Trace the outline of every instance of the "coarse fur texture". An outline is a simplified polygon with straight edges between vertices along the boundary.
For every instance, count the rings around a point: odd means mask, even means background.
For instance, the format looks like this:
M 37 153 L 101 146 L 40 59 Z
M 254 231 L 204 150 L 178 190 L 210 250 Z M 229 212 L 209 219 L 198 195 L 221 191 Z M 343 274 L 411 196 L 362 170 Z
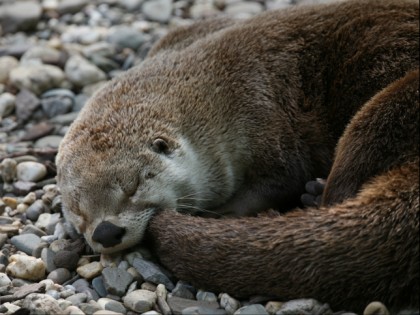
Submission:
M 418 176 L 419 132 L 418 113 L 419 3 L 411 0 L 357 1 L 268 12 L 246 21 L 236 21 L 225 18 L 203 22 L 173 31 L 156 44 L 142 64 L 112 81 L 89 101 L 63 140 L 57 158 L 58 180 L 62 192 L 65 215 L 97 252 L 110 253 L 130 247 L 141 240 L 150 220 L 150 232 L 162 262 L 179 277 L 204 287 L 228 292 L 234 295 L 274 294 L 284 298 L 311 296 L 338 306 L 359 308 L 375 298 L 396 307 L 418 306 L 419 259 Z M 157 210 L 170 209 L 248 215 L 272 208 L 284 210 L 297 206 L 306 182 L 314 178 L 328 176 L 322 209 L 295 210 L 274 218 L 206 219 Z

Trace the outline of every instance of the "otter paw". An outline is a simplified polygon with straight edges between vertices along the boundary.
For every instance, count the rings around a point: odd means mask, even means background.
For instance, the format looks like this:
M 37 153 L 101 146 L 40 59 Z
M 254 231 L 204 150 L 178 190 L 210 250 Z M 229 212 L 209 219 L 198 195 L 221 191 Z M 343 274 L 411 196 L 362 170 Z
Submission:
M 326 180 L 319 178 L 318 178 L 314 181 L 310 181 L 306 183 L 305 188 L 306 192 L 305 193 L 301 195 L 301 201 L 305 208 L 306 207 L 319 207 L 321 203 L 322 197 L 326 182 Z

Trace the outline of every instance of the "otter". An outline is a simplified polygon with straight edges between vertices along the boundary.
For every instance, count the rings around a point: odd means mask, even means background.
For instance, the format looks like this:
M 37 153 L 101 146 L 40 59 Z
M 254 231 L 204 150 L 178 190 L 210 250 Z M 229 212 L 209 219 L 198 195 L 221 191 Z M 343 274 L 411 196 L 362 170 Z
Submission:
M 300 7 L 268 12 L 247 20 L 220 19 L 204 21 L 172 31 L 155 45 L 141 64 L 110 82 L 90 99 L 63 139 L 57 157 L 57 177 L 63 200 L 63 213 L 96 252 L 107 253 L 119 251 L 139 243 L 147 232 L 162 263 L 177 276 L 201 287 L 242 296 L 257 294 L 275 295 L 284 299 L 308 296 L 331 302 L 332 306 L 360 309 L 367 302 L 377 299 L 396 307 L 418 306 L 419 280 L 419 195 L 418 180 L 419 138 L 418 105 L 419 31 L 419 3 L 408 0 L 363 1 L 352 0 L 333 4 Z M 316 177 L 327 178 L 321 208 L 297 209 L 306 182 Z M 224 218 L 227 215 L 244 216 L 257 214 L 271 208 L 289 212 L 273 217 Z M 224 214 L 222 219 L 190 217 L 190 213 Z

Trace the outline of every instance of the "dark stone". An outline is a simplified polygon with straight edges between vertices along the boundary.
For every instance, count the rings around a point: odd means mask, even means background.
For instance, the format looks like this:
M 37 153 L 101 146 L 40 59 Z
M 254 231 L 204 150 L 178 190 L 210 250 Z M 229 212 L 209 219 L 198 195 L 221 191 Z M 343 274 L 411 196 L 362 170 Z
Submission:
M 136 258 L 133 262 L 133 266 L 142 276 L 145 280 L 151 282 L 155 284 L 164 284 L 166 288 L 170 291 L 174 290 L 174 285 L 170 279 L 164 274 L 160 267 L 153 263 L 144 259 Z

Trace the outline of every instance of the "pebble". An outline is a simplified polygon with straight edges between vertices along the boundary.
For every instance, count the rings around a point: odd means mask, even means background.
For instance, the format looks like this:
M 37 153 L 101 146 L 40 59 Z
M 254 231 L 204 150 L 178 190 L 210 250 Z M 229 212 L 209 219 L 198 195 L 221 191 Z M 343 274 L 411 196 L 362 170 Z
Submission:
M 19 235 L 13 236 L 10 241 L 17 249 L 29 255 L 31 255 L 33 251 L 41 242 L 41 238 L 38 236 L 34 234 L 21 234 Z
M 62 284 L 67 281 L 71 278 L 71 274 L 69 270 L 65 268 L 57 268 L 49 273 L 47 277 L 47 279 L 50 279 L 54 281 L 54 283 Z
M 75 55 L 70 57 L 67 62 L 65 66 L 65 72 L 69 80 L 73 83 L 78 86 L 84 86 L 98 82 L 106 79 L 106 74 L 96 66 L 88 61 L 88 60 L 79 55 Z
M 66 298 L 66 300 L 71 302 L 72 304 L 77 306 L 87 301 L 87 295 L 84 293 L 77 293 L 75 294 L 70 296 Z
M 187 299 L 194 299 L 195 297 L 195 289 L 190 285 L 182 281 L 178 281 L 175 287 L 171 292 L 173 296 L 175 296 Z
M 284 302 L 273 301 L 269 301 L 265 306 L 265 308 L 270 315 L 272 315 L 276 314 L 278 310 L 282 307 L 283 303 Z
M 135 258 L 132 264 L 142 276 L 145 280 L 157 284 L 161 283 L 165 285 L 168 290 L 172 291 L 174 288 L 173 284 L 165 274 L 161 271 L 160 267 L 153 263 L 149 261 L 139 258 Z
M 64 80 L 65 76 L 64 72 L 58 67 L 53 65 L 41 64 L 28 64 L 26 65 L 21 65 L 16 68 L 12 69 L 10 73 L 10 82 L 16 86 L 20 89 L 27 89 L 38 95 L 47 90 L 55 87 L 59 87 Z
M 102 265 L 98 262 L 91 262 L 91 263 L 78 267 L 76 271 L 77 271 L 78 274 L 84 278 L 89 279 L 91 279 L 100 275 L 103 269 Z
M 210 302 L 217 301 L 217 297 L 214 293 L 205 291 L 199 290 L 196 295 L 196 299 L 199 301 L 208 301 Z
M 132 292 L 123 297 L 124 306 L 135 312 L 142 313 L 146 312 L 152 309 L 153 306 L 156 301 L 157 297 L 155 293 L 150 291 L 144 290 L 139 289 Z
M 72 271 L 76 270 L 78 261 L 80 257 L 79 256 L 77 252 L 73 251 L 65 250 L 61 250 L 56 253 L 54 259 L 54 264 L 58 267 L 66 268 L 71 271 Z
M 10 278 L 7 275 L 7 274 L 0 272 L 0 287 L 9 285 L 11 282 Z
M 114 267 L 108 267 L 102 270 L 102 276 L 104 285 L 108 293 L 119 296 L 123 296 L 133 279 L 132 275 L 126 271 L 126 270 Z
M 9 256 L 9 263 L 6 268 L 6 272 L 12 276 L 15 277 L 28 280 L 33 280 L 35 281 L 43 279 L 45 276 L 45 266 L 42 260 L 29 256 L 18 254 Z
M 21 89 L 21 90 L 16 96 L 15 102 L 16 108 L 16 112 L 17 118 L 23 121 L 25 121 L 31 117 L 34 112 L 40 105 L 40 101 L 38 97 L 32 92 L 26 89 Z
M 162 23 L 167 23 L 169 20 L 171 16 L 172 10 L 172 0 L 149 0 L 144 3 L 142 7 L 143 12 L 146 17 L 147 18 L 153 21 L 156 21 Z
M 115 312 L 125 314 L 127 313 L 127 311 L 123 304 L 120 302 L 107 298 L 99 298 L 97 302 L 100 307 L 105 310 L 109 310 Z
M 276 315 L 287 315 L 299 313 L 327 314 L 332 314 L 328 304 L 323 304 L 314 299 L 294 299 L 296 300 L 291 300 L 283 303 L 283 304 L 280 308 L 276 313 Z
M 107 294 L 107 292 L 103 282 L 103 277 L 101 276 L 97 276 L 99 277 L 95 277 L 92 281 L 92 285 L 93 287 L 100 297 L 105 297 Z
M 47 172 L 46 166 L 40 163 L 34 162 L 27 161 L 29 162 L 22 162 L 17 165 L 17 176 L 18 180 L 29 182 L 36 182 L 41 180 L 46 176 Z
M 19 60 L 12 56 L 1 56 L 0 59 L 0 84 L 4 84 L 8 83 L 10 71 L 15 68 L 19 65 Z
M 22 307 L 28 309 L 31 314 L 61 314 L 64 312 L 60 307 L 58 302 L 52 297 L 46 294 L 33 293 L 26 296 L 23 302 Z
M 269 315 L 269 314 L 266 310 L 263 305 L 259 304 L 254 304 L 250 305 L 244 306 L 235 311 L 234 315 Z M 293 314 L 297 314 L 299 313 L 295 313 Z M 292 314 L 291 312 L 290 315 Z
M 70 93 L 66 93 L 66 91 L 72 92 L 71 91 L 62 89 L 56 91 L 55 89 L 56 93 L 51 93 L 51 89 L 49 92 L 43 94 L 41 98 L 41 102 L 42 108 L 48 118 L 51 118 L 56 116 L 65 114 L 71 111 L 74 105 L 74 93 L 73 96 L 69 96 Z
M 48 136 L 46 136 L 41 138 L 35 142 L 34 147 L 37 148 L 51 148 L 56 149 L 58 148 L 60 143 L 63 138 L 62 136 L 52 135 Z
M 62 62 L 63 55 L 60 51 L 54 48 L 46 46 L 34 46 L 29 49 L 22 55 L 21 60 L 20 58 L 21 63 L 35 60 L 41 63 L 48 64 L 58 65 Z
M 374 302 L 369 303 L 366 307 L 363 312 L 363 315 L 389 315 L 390 313 L 387 308 L 384 304 L 378 301 L 374 301 Z
M 35 28 L 41 16 L 42 9 L 38 2 L 32 1 L 14 1 L 7 4 L 2 5 L 0 12 L 0 25 L 4 33 L 10 33 L 18 31 L 27 31 L 31 30 Z
M 69 315 L 85 315 L 85 314 L 81 309 L 76 306 L 72 305 L 71 305 L 64 309 L 64 314 Z
M 233 314 L 239 309 L 241 305 L 239 301 L 233 298 L 228 294 L 226 293 L 222 293 L 220 299 L 220 305 L 225 309 L 228 314 Z
M 148 38 L 146 35 L 131 27 L 127 26 L 115 26 L 110 32 L 107 38 L 107 41 L 112 44 L 121 49 L 124 48 L 130 48 L 136 51 Z
M 199 306 L 191 306 L 193 307 L 188 307 L 182 310 L 181 314 L 184 315 L 227 315 L 227 313 L 225 310 L 221 309 L 215 309 Z
M 201 301 L 191 300 L 173 296 L 168 296 L 167 298 L 167 302 L 169 306 L 173 313 L 177 314 L 181 314 L 184 309 L 191 307 L 201 307 L 203 308 L 216 310 L 221 308 L 217 302 Z
M 9 115 L 14 111 L 15 107 L 15 103 L 16 97 L 12 94 L 7 92 L 0 94 L 0 117 L 5 117 Z M 1 63 L 0 66 L 1 68 Z
M 42 200 L 37 200 L 31 205 L 30 205 L 26 211 L 26 217 L 32 221 L 37 221 L 41 213 L 43 213 L 45 210 L 45 205 Z
M 16 177 L 16 172 L 17 162 L 13 159 L 9 158 L 5 158 L 1 163 L 0 166 L 1 176 L 4 182 L 8 183 L 13 181 Z
M 79 306 L 79 307 L 84 313 L 88 315 L 93 314 L 98 311 L 102 310 L 102 308 L 98 305 L 94 305 L 90 303 L 81 303 Z

